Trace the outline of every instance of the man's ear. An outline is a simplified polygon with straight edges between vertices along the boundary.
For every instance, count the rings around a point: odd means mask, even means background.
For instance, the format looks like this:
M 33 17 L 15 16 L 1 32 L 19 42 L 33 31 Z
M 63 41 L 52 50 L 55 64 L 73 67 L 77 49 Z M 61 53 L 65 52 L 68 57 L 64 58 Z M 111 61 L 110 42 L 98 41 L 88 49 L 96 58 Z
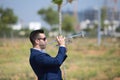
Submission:
M 39 44 L 39 40 L 37 38 L 35 41 L 36 44 Z

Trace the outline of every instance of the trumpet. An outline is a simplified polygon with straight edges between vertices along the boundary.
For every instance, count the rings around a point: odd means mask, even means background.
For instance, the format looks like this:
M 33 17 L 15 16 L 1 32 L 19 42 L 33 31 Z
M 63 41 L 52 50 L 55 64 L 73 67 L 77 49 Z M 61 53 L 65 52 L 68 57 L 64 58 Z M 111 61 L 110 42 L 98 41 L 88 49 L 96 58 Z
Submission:
M 79 37 L 84 38 L 86 37 L 86 33 L 82 31 L 74 35 L 67 36 L 65 40 L 66 44 L 70 43 L 71 41 L 71 39 L 76 38 L 81 38 Z M 54 41 L 48 42 L 48 44 L 52 44 L 56 42 L 56 40 L 52 40 Z

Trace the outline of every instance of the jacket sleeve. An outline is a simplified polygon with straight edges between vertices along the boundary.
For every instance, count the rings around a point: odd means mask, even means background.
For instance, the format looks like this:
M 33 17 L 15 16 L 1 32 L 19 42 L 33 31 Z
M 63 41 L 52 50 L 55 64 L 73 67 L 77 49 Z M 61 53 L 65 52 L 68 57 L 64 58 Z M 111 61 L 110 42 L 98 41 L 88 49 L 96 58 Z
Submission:
M 60 66 L 61 66 L 62 62 L 63 63 L 67 56 L 66 53 L 66 48 L 64 47 L 59 47 L 58 53 L 56 57 L 52 57 L 47 54 L 43 54 L 45 53 L 37 55 L 35 58 L 35 60 L 37 63 L 38 64 L 42 66 L 46 66 L 44 67 L 48 66 L 47 67 L 55 66 L 53 67 Z

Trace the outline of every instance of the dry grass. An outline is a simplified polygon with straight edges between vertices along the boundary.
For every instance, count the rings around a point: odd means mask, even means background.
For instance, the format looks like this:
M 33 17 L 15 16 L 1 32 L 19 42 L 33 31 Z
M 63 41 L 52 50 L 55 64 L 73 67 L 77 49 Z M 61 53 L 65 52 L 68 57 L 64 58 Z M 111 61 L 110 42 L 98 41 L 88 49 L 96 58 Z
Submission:
M 65 80 L 119 80 L 120 78 L 120 42 L 116 40 L 108 39 L 104 39 L 101 45 L 102 46 L 97 46 L 97 40 L 95 39 L 74 39 L 71 43 L 67 45 L 68 50 L 67 55 L 68 53 L 68 57 L 67 59 L 61 67 L 63 73 L 63 77 L 67 79 Z M 28 58 L 29 60 L 29 48 L 31 48 L 31 45 L 28 39 L 0 39 L 0 80 L 34 80 L 36 79 L 35 75 L 30 66 L 29 63 Z M 55 56 L 57 52 L 57 48 L 54 44 L 46 46 L 48 47 L 46 51 L 51 54 L 49 55 Z M 50 41 L 51 39 L 47 40 Z

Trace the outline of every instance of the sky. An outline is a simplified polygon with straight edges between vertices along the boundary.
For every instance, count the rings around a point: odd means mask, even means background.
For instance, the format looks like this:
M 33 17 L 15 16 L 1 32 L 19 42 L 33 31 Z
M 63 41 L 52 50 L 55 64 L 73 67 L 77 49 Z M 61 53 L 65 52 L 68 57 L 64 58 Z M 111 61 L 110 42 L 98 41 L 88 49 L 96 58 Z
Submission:
M 13 9 L 14 12 L 17 17 L 18 15 L 18 22 L 21 22 L 23 24 L 28 24 L 30 22 L 40 22 L 42 26 L 48 26 L 44 24 L 47 24 L 41 19 L 40 15 L 37 14 L 38 10 L 42 9 L 43 8 L 47 8 L 51 6 L 55 9 L 57 10 L 57 6 L 51 2 L 53 1 L 51 0 L 0 0 L 0 7 L 6 8 L 10 8 Z M 74 0 L 71 4 L 69 3 L 66 4 L 66 2 L 63 3 L 62 10 L 73 10 L 74 12 L 75 8 L 76 6 L 77 11 L 81 11 L 86 9 L 89 8 L 98 8 L 98 9 L 104 4 L 104 0 Z M 112 1 L 111 3 L 109 2 L 113 0 L 107 0 L 109 1 L 108 5 L 110 6 L 114 5 Z M 118 0 L 117 7 L 120 7 L 120 0 Z

